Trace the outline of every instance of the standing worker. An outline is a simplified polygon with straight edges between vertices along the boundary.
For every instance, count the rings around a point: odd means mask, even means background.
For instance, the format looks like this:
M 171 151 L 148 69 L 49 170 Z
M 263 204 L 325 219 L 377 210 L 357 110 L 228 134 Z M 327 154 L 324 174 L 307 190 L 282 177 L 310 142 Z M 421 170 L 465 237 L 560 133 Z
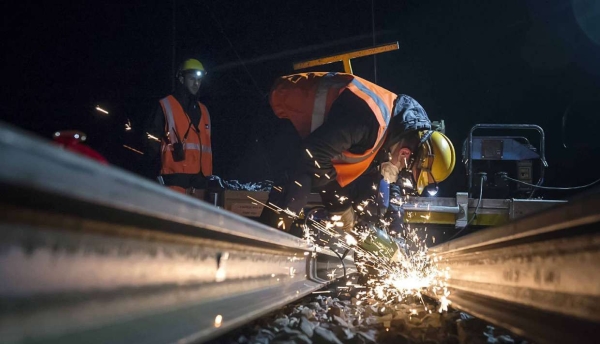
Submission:
M 280 77 L 275 82 L 270 95 L 270 104 L 277 117 L 290 120 L 302 139 L 302 145 L 294 153 L 297 157 L 286 175 L 275 181 L 275 185 L 269 195 L 268 203 L 298 215 L 307 203 L 307 196 L 312 192 L 318 192 L 329 214 L 343 224 L 342 230 L 351 231 L 368 202 L 376 207 L 367 215 L 378 221 L 385 216 L 393 216 L 398 223 L 402 212 L 398 205 L 394 206 L 389 196 L 412 192 L 420 194 L 426 189 L 432 194 L 437 192 L 437 184 L 447 178 L 453 170 L 455 163 L 455 152 L 451 141 L 441 132 L 432 130 L 432 125 L 425 111 L 417 101 L 406 95 L 398 95 L 355 75 L 344 73 L 311 72 Z M 259 222 L 275 227 L 290 227 L 292 220 L 284 211 L 277 212 L 265 206 Z
M 211 139 L 211 124 L 209 112 L 205 105 L 198 101 L 198 92 L 206 72 L 201 62 L 195 59 L 186 59 L 180 66 L 175 77 L 177 78 L 175 93 L 160 100 L 146 127 L 146 132 L 161 141 L 148 140 L 149 145 L 148 149 L 151 160 L 157 160 L 160 155 L 160 174 L 158 178 L 160 183 L 181 193 L 192 194 L 199 190 L 203 192 L 207 187 L 208 182 L 207 177 L 213 174 Z

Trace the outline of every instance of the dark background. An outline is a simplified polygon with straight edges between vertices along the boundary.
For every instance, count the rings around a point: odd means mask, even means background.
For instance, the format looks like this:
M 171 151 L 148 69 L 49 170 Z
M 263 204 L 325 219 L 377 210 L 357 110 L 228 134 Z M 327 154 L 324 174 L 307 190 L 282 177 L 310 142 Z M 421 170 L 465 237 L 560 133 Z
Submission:
M 142 150 L 145 134 L 140 126 L 160 99 L 172 91 L 173 66 L 188 56 L 201 60 L 209 72 L 201 88 L 201 97 L 211 112 L 216 173 L 229 180 L 256 181 L 272 178 L 279 160 L 274 156 L 284 145 L 273 138 L 282 130 L 274 125 L 273 116 L 265 106 L 267 92 L 276 76 L 294 73 L 293 62 L 399 41 L 399 50 L 353 60 L 354 73 L 395 92 L 409 94 L 422 104 L 432 120 L 445 119 L 447 131 L 459 155 L 470 128 L 476 123 L 524 123 L 540 125 L 545 131 L 548 167 L 546 185 L 567 186 L 586 184 L 600 177 L 596 164 L 600 151 L 596 133 L 600 112 L 600 2 L 591 0 L 405 1 L 360 0 L 340 1 L 213 1 L 172 0 L 153 3 L 146 1 L 84 1 L 76 3 L 6 3 L 2 5 L 4 45 L 1 119 L 49 140 L 56 130 L 79 129 L 88 134 L 88 144 L 106 156 L 111 163 L 145 177 L 154 177 L 143 155 L 124 148 L 123 144 Z M 453 175 L 443 184 L 442 197 L 466 190 L 465 169 L 459 162 Z M 343 71 L 342 63 L 334 63 L 316 69 L 330 71 Z M 547 198 L 558 198 L 573 192 L 545 192 Z M 108 116 L 95 111 L 96 104 L 110 111 Z M 126 122 L 130 121 L 134 130 L 125 132 Z

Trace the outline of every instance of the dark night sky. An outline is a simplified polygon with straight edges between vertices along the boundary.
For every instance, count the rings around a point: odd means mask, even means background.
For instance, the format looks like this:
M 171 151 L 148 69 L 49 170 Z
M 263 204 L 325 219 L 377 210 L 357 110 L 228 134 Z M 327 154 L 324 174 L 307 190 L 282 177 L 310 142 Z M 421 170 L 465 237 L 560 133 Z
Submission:
M 265 98 L 274 77 L 293 73 L 293 62 L 371 46 L 399 41 L 399 50 L 353 61 L 354 73 L 396 92 L 412 95 L 423 105 L 432 120 L 445 119 L 449 136 L 459 152 L 471 126 L 477 123 L 532 123 L 544 127 L 548 162 L 547 184 L 566 186 L 586 184 L 600 175 L 589 163 L 597 164 L 600 148 L 595 136 L 600 112 L 600 3 L 592 0 L 402 1 L 363 0 L 347 1 L 197 1 L 179 0 L 175 1 L 176 34 L 173 42 L 173 0 L 153 3 L 145 1 L 85 1 L 69 5 L 21 3 L 2 4 L 4 40 L 3 97 L 2 119 L 48 139 L 55 130 L 75 128 L 87 132 L 90 146 L 102 152 L 113 164 L 145 176 L 147 169 L 142 156 L 122 148 L 123 143 L 137 148 L 145 138 L 139 126 L 160 98 L 170 92 L 172 79 L 172 46 L 175 41 L 176 62 L 189 55 L 201 60 L 209 72 L 201 91 L 213 119 L 214 150 L 217 173 L 229 179 L 263 179 L 268 176 L 264 155 L 256 152 L 256 140 L 272 148 L 269 112 L 264 110 Z M 442 193 L 448 196 L 465 188 L 464 168 L 459 164 Z M 566 149 L 561 134 L 561 120 L 568 112 Z M 319 68 L 328 71 L 343 71 L 341 62 Z M 110 116 L 102 116 L 93 109 L 98 104 L 110 110 Z M 128 118 L 135 130 L 126 133 L 123 128 Z M 253 173 L 241 172 L 253 165 Z

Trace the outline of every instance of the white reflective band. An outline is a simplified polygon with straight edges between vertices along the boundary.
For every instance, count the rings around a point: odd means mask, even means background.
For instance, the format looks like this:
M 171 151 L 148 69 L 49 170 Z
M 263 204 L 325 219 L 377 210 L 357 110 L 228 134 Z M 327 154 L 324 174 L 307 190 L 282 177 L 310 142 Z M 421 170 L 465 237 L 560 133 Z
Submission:
M 202 150 L 200 150 L 204 153 L 211 153 L 212 155 L 212 151 L 211 147 L 202 145 Z
M 352 84 L 356 86 L 359 90 L 363 92 L 372 99 L 379 109 L 386 125 L 390 123 L 390 113 L 384 101 L 373 91 L 369 89 L 364 85 L 356 79 L 353 79 Z
M 167 98 L 164 98 L 159 101 L 162 103 L 165 110 L 165 115 L 167 122 L 169 134 L 169 139 L 171 143 L 175 143 L 176 138 L 174 130 L 175 126 L 175 124 L 172 109 L 169 102 Z
M 197 143 L 186 143 L 184 146 L 186 150 L 201 150 L 201 145 Z M 202 152 L 211 152 L 211 147 L 202 146 Z M 173 147 L 170 143 L 168 146 L 168 149 L 172 151 L 173 149 Z
M 343 162 L 344 163 L 357 163 L 363 161 L 373 155 L 377 151 L 380 149 L 383 144 L 385 140 L 381 139 L 377 145 L 372 149 L 370 154 L 366 154 L 358 157 L 354 157 L 346 156 L 343 153 L 339 155 L 332 159 L 332 162 L 337 163 Z
M 186 143 L 185 146 L 186 149 L 200 150 L 200 145 L 197 143 Z

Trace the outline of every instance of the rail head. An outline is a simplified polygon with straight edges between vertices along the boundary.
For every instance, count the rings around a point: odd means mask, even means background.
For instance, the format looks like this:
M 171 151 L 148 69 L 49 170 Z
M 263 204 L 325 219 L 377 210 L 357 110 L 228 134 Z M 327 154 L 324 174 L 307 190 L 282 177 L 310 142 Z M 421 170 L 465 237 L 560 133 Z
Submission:
M 261 242 L 294 248 L 308 248 L 304 240 L 193 198 L 180 194 L 151 181 L 139 177 L 117 167 L 103 165 L 91 160 L 63 150 L 46 141 L 18 129 L 0 123 L 0 160 L 5 163 L 0 171 L 0 187 L 11 194 L 4 198 L 4 202 L 33 201 L 23 195 L 30 193 L 37 195 L 49 195 L 78 202 L 81 206 L 100 207 L 123 211 L 129 214 L 149 217 L 205 229 L 204 234 L 224 235 L 234 237 L 250 239 L 260 238 Z

